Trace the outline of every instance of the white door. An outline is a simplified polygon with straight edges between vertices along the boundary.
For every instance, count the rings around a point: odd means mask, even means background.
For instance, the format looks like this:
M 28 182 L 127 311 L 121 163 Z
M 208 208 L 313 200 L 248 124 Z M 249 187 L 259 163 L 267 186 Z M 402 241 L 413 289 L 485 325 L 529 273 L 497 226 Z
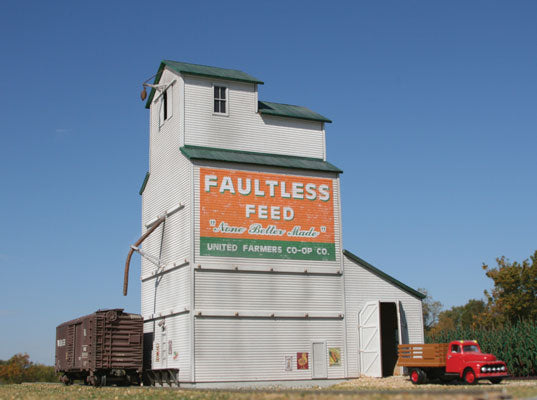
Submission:
M 326 342 L 324 341 L 322 342 L 312 342 L 312 354 L 313 362 L 312 379 L 327 379 L 327 357 Z
M 408 329 L 404 312 L 401 301 L 396 301 L 397 313 L 397 319 L 398 323 L 397 327 L 398 331 L 398 344 L 408 344 Z M 405 372 L 405 367 L 399 367 L 399 374 L 404 376 Z M 395 370 L 394 373 L 395 375 Z
M 164 369 L 168 367 L 168 349 L 167 334 L 164 330 L 161 334 L 161 342 L 160 346 L 161 352 L 161 368 L 165 368 Z
M 404 312 L 401 301 L 397 301 L 396 303 L 397 309 L 398 327 L 399 337 L 398 335 L 399 343 L 400 344 L 408 344 L 409 339 L 408 336 L 408 328 L 405 315 Z
M 380 309 L 379 300 L 365 303 L 359 314 L 359 328 L 360 350 L 360 360 L 361 374 L 365 376 L 376 377 L 382 377 L 381 349 L 380 328 Z

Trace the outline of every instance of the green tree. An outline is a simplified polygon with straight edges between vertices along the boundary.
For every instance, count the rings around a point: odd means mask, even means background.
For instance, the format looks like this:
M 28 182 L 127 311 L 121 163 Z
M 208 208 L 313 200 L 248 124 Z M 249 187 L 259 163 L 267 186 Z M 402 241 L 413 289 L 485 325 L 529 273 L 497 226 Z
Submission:
M 511 262 L 504 257 L 496 259 L 497 267 L 491 268 L 484 263 L 482 267 L 486 272 L 486 276 L 492 279 L 494 283 L 494 287 L 489 294 L 488 290 L 484 292 L 487 299 L 487 311 L 483 317 L 481 323 L 489 325 L 502 325 L 506 323 L 514 323 L 521 320 L 537 321 L 537 250 L 532 256 L 521 263 L 517 262 Z
M 12 357 L 4 364 L 0 366 L 0 382 L 5 383 L 20 383 L 27 380 L 28 374 L 28 369 L 31 365 L 28 354 L 17 354 Z
M 438 318 L 438 322 L 433 328 L 434 332 L 446 331 L 461 328 L 467 329 L 470 328 L 475 328 L 479 326 L 479 320 L 486 307 L 485 302 L 482 300 L 471 299 L 464 306 L 453 306 L 451 309 L 440 312 Z
M 423 288 L 419 288 L 418 291 L 422 293 L 426 296 L 422 301 L 422 308 L 424 329 L 427 333 L 438 321 L 438 318 L 440 313 L 443 306 L 441 302 L 434 300 L 429 294 L 427 290 Z
M 53 367 L 31 362 L 28 354 L 17 354 L 6 361 L 0 360 L 0 383 L 11 383 L 34 382 L 58 382 L 58 377 Z

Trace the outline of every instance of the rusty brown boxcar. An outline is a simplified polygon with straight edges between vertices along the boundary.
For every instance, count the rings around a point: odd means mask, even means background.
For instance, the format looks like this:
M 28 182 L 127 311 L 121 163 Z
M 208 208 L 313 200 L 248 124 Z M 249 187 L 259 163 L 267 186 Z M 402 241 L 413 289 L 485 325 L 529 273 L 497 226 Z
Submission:
M 108 383 L 129 384 L 140 384 L 143 362 L 143 319 L 141 315 L 126 313 L 121 309 L 106 309 L 63 323 L 56 328 L 56 340 L 55 369 L 62 374 L 60 380 L 66 384 L 70 384 L 75 380 L 82 380 L 87 384 L 91 384 L 95 386 L 103 386 Z

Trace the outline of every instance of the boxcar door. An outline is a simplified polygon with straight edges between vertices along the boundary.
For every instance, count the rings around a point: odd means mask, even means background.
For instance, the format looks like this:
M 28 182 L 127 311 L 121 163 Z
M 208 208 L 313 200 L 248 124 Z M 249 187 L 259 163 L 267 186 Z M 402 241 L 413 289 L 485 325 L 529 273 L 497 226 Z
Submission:
M 83 333 L 83 324 L 79 323 L 75 325 L 74 351 L 74 368 L 81 369 L 83 368 L 82 353 L 82 348 L 84 340 Z
M 360 360 L 361 374 L 365 376 L 376 377 L 382 377 L 381 343 L 380 326 L 380 308 L 379 301 L 374 301 L 370 302 L 366 302 L 359 314 L 359 329 L 360 351 Z

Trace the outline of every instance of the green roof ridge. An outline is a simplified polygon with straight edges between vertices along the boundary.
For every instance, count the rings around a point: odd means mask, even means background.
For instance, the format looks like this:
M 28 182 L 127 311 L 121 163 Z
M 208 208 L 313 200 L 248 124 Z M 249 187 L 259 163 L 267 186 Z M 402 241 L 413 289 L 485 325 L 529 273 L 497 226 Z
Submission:
M 266 153 L 237 150 L 189 145 L 185 145 L 179 149 L 188 159 L 201 159 L 240 163 L 248 163 L 253 164 L 275 166 L 298 169 L 312 170 L 342 173 L 343 171 L 332 164 L 319 158 L 315 158 Z
M 344 255 L 356 262 L 360 264 L 368 270 L 374 274 L 392 283 L 414 296 L 420 299 L 425 299 L 426 295 L 408 286 L 391 276 L 370 264 L 364 260 L 347 250 L 344 250 Z
M 332 121 L 324 116 L 313 111 L 307 108 L 302 106 L 280 103 L 271 102 L 265 101 L 258 101 L 258 107 L 259 113 L 264 114 L 285 117 L 307 120 L 331 123 Z

